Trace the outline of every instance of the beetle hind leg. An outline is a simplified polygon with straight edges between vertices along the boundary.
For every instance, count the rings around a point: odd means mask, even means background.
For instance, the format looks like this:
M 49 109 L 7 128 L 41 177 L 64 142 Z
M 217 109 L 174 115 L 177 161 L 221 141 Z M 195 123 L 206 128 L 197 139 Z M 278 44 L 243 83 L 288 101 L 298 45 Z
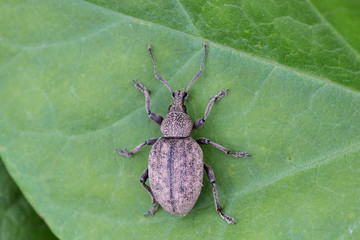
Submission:
M 147 212 L 143 215 L 145 216 L 149 215 L 153 215 L 158 208 L 159 207 L 159 203 L 155 200 L 155 198 L 151 189 L 146 183 L 146 182 L 148 178 L 148 169 L 147 167 L 143 173 L 140 178 L 140 182 L 141 182 L 143 186 L 149 194 L 150 195 L 152 199 L 152 203 L 155 204 L 153 208 L 152 208 Z
M 154 214 L 156 210 L 158 210 L 159 203 L 156 202 L 153 208 L 149 209 L 148 212 L 145 213 L 144 216 L 153 215 Z
M 220 205 L 217 193 L 215 181 L 215 176 L 213 171 L 210 166 L 204 163 L 204 168 L 211 184 L 212 184 L 213 193 L 216 209 L 216 210 L 225 221 L 230 224 L 236 224 L 234 218 L 229 216 L 224 213 L 223 212 L 222 208 Z

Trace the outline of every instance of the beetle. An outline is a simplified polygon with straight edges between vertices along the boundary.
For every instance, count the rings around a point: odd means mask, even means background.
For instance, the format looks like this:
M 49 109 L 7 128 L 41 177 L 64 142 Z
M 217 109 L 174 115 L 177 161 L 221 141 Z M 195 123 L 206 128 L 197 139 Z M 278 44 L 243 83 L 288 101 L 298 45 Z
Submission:
M 161 81 L 169 90 L 172 94 L 173 104 L 169 106 L 168 113 L 165 118 L 150 111 L 150 92 L 138 81 L 133 80 L 134 86 L 145 94 L 145 101 L 146 111 L 150 119 L 161 126 L 162 137 L 158 138 L 152 138 L 140 144 L 128 153 L 125 149 L 115 149 L 119 154 L 128 157 L 135 155 L 144 145 L 153 145 L 149 155 L 148 166 L 140 177 L 140 182 L 152 198 L 153 207 L 144 215 L 153 215 L 160 205 L 170 214 L 182 216 L 186 214 L 192 209 L 198 198 L 203 185 L 203 171 L 204 169 L 212 186 L 213 193 L 216 210 L 220 215 L 224 219 L 229 223 L 235 224 L 234 218 L 229 216 L 224 213 L 220 205 L 217 193 L 214 173 L 211 167 L 203 162 L 203 152 L 198 144 L 210 145 L 232 156 L 246 158 L 251 156 L 245 152 L 234 152 L 220 145 L 205 138 L 201 138 L 194 140 L 190 135 L 191 131 L 199 128 L 203 126 L 214 103 L 224 97 L 229 90 L 222 90 L 215 96 L 211 98 L 206 108 L 204 116 L 193 123 L 186 111 L 185 103 L 188 97 L 188 92 L 191 86 L 198 77 L 202 74 L 208 47 L 206 41 L 204 44 L 204 54 L 201 63 L 200 70 L 190 82 L 185 90 L 177 90 L 174 92 L 168 84 L 157 72 L 156 64 L 152 52 L 151 44 L 148 48 L 153 64 L 155 77 Z M 145 183 L 149 178 L 150 186 Z

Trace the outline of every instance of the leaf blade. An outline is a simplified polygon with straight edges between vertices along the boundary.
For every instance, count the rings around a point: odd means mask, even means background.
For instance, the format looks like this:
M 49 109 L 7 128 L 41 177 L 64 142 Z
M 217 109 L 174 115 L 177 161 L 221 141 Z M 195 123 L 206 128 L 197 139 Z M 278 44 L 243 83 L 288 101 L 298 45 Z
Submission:
M 198 70 L 202 53 L 202 39 L 155 24 L 126 16 L 82 2 L 63 2 L 61 9 L 75 26 L 65 31 L 68 22 L 54 19 L 48 24 L 62 31 L 55 43 L 53 34 L 45 34 L 44 46 L 20 47 L 21 53 L 1 71 L 1 129 L 14 129 L 1 137 L 2 155 L 22 190 L 29 193 L 31 203 L 45 217 L 56 234 L 64 239 L 126 236 L 132 238 L 148 237 L 171 238 L 180 233 L 193 239 L 201 236 L 224 238 L 237 235 L 240 229 L 228 226 L 215 213 L 209 184 L 205 181 L 205 187 L 193 211 L 183 218 L 172 216 L 161 210 L 152 218 L 145 218 L 141 215 L 150 207 L 150 201 L 137 180 L 146 166 L 147 150 L 143 150 L 130 161 L 119 157 L 113 150 L 118 147 L 130 148 L 149 138 L 160 136 L 159 128 L 151 123 L 145 113 L 143 95 L 131 86 L 131 79 L 141 80 L 152 92 L 152 111 L 164 115 L 171 99 L 166 89 L 153 76 L 153 68 L 146 49 L 148 42 L 152 43 L 159 71 L 173 88 L 184 87 Z M 286 191 L 295 199 L 298 182 L 308 198 L 314 185 L 302 183 L 307 179 L 298 175 L 314 174 L 312 168 L 332 154 L 353 154 L 344 149 L 358 150 L 359 136 L 358 107 L 360 100 L 358 91 L 313 75 L 304 74 L 289 67 L 275 64 L 242 52 L 210 42 L 204 74 L 191 89 L 187 106 L 192 119 L 201 117 L 209 98 L 222 89 L 230 88 L 229 95 L 215 105 L 205 126 L 192 136 L 197 137 L 204 136 L 234 150 L 247 150 L 253 157 L 247 160 L 230 159 L 214 148 L 204 147 L 205 160 L 215 170 L 220 200 L 227 213 L 239 219 L 248 219 L 242 225 L 263 219 L 258 228 L 241 228 L 241 234 L 255 238 L 263 236 L 278 236 L 290 229 L 293 234 L 310 239 L 317 239 L 322 230 L 303 233 L 286 225 L 282 228 L 266 227 L 267 217 L 274 216 L 274 224 L 283 219 L 271 211 L 282 206 L 289 211 L 298 206 L 314 209 L 298 200 L 294 207 L 286 198 Z M 341 215 L 347 224 L 358 217 L 355 201 L 347 207 L 318 211 L 325 214 L 342 214 L 341 209 L 355 217 Z M 346 227 L 325 220 L 330 237 Z M 41 6 L 57 15 L 59 6 L 48 2 Z M 306 229 L 312 227 L 292 214 L 292 221 Z M 345 187 L 346 195 L 358 200 L 358 193 Z M 255 206 L 250 202 L 258 197 L 258 211 L 247 211 Z M 76 12 L 68 9 L 81 9 L 83 20 L 79 20 Z M 282 197 L 276 201 L 271 193 L 277 190 Z M 318 207 L 324 195 L 319 195 L 313 205 Z M 100 27 L 96 19 L 106 19 L 106 24 Z M 85 21 L 88 27 L 82 32 L 77 32 Z M 359 166 L 352 160 L 352 166 L 357 171 Z M 344 168 L 345 173 L 350 176 L 352 170 Z M 73 38 L 71 31 L 81 37 Z M 287 186 L 287 181 L 292 183 L 292 189 Z M 200 230 L 194 235 L 194 226 Z M 341 184 L 346 177 L 340 176 Z

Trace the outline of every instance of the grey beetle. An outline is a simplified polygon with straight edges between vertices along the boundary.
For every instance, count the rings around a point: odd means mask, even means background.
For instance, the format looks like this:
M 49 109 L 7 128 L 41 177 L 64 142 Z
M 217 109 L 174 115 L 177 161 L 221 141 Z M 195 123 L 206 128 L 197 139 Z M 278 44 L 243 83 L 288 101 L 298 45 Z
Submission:
M 199 144 L 211 145 L 220 150 L 235 157 L 239 157 L 243 158 L 250 157 L 246 152 L 234 152 L 220 145 L 205 138 L 200 138 L 196 140 L 190 137 L 190 132 L 195 129 L 199 129 L 204 124 L 215 101 L 219 100 L 226 95 L 229 90 L 223 90 L 216 96 L 211 98 L 206 108 L 204 116 L 193 123 L 186 111 L 185 103 L 187 99 L 189 89 L 196 79 L 201 75 L 207 52 L 207 45 L 205 41 L 204 46 L 204 55 L 201 64 L 200 70 L 191 81 L 188 85 L 186 91 L 180 90 L 173 91 L 168 84 L 157 72 L 156 64 L 152 54 L 152 50 L 150 44 L 148 48 L 154 67 L 155 77 L 165 84 L 172 94 L 173 99 L 173 103 L 169 108 L 168 113 L 164 119 L 160 116 L 150 111 L 150 92 L 139 82 L 133 81 L 135 87 L 144 93 L 147 113 L 151 120 L 160 125 L 163 137 L 150 139 L 142 143 L 129 152 L 123 149 L 115 149 L 119 154 L 130 157 L 137 153 L 144 145 L 153 145 L 149 157 L 148 167 L 140 177 L 140 181 L 151 197 L 154 205 L 145 215 L 153 215 L 158 208 L 159 204 L 168 212 L 175 215 L 185 215 L 192 209 L 198 198 L 202 187 L 203 175 L 204 168 L 212 187 L 216 210 L 220 215 L 224 219 L 229 223 L 235 224 L 234 218 L 224 214 L 220 205 L 217 193 L 214 173 L 210 166 L 203 162 L 203 153 Z M 149 177 L 150 187 L 145 183 Z

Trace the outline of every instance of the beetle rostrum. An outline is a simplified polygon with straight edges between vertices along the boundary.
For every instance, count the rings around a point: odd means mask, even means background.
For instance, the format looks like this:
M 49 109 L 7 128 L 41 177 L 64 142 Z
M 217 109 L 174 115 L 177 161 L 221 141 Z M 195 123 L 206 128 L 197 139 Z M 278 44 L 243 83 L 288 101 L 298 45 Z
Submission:
M 186 111 L 185 103 L 187 99 L 189 90 L 191 86 L 202 73 L 208 47 L 205 41 L 204 46 L 204 55 L 201 62 L 200 70 L 190 82 L 185 90 L 177 90 L 174 92 L 168 84 L 157 72 L 156 64 L 152 54 L 151 46 L 149 45 L 148 49 L 153 63 L 155 76 L 158 79 L 167 87 L 172 94 L 173 103 L 169 108 L 168 113 L 164 118 L 150 111 L 150 92 L 138 81 L 133 81 L 135 87 L 145 94 L 145 101 L 146 111 L 150 119 L 161 126 L 162 137 L 150 139 L 140 144 L 128 153 L 125 149 L 115 149 L 119 154 L 130 157 L 137 153 L 144 145 L 153 145 L 149 155 L 148 167 L 140 177 L 140 181 L 151 197 L 154 205 L 145 215 L 153 215 L 160 205 L 168 212 L 175 215 L 185 215 L 192 209 L 198 198 L 201 191 L 203 178 L 203 171 L 204 169 L 212 186 L 216 210 L 220 215 L 224 219 L 229 223 L 235 224 L 234 218 L 229 216 L 224 213 L 220 205 L 217 193 L 214 173 L 210 166 L 203 162 L 203 152 L 198 144 L 211 145 L 229 155 L 244 158 L 251 157 L 245 152 L 234 152 L 220 145 L 205 138 L 200 138 L 196 140 L 190 137 L 191 131 L 202 127 L 206 120 L 214 103 L 224 97 L 229 90 L 222 90 L 215 96 L 211 98 L 206 108 L 204 116 L 193 123 Z M 145 183 L 149 178 L 150 186 Z

